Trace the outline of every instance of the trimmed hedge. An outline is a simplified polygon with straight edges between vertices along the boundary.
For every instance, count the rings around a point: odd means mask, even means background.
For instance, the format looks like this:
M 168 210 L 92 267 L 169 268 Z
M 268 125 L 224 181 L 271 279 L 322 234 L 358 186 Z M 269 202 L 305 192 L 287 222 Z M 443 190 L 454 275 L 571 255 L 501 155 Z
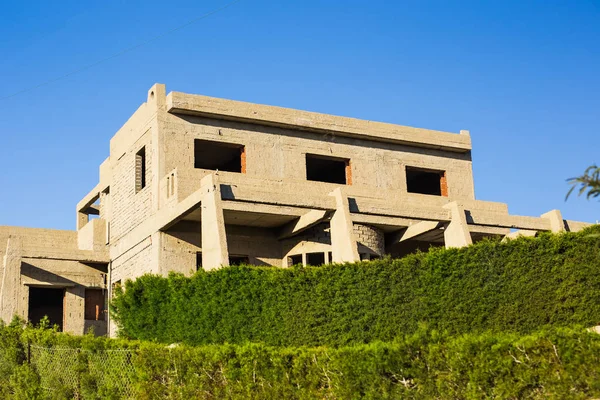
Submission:
M 190 346 L 167 346 L 154 343 L 117 341 L 90 337 L 76 337 L 35 329 L 12 327 L 0 327 L 0 336 L 12 339 L 0 342 L 0 356 L 14 357 L 14 362 L 3 366 L 4 380 L 0 380 L 0 393 L 3 399 L 53 399 L 73 398 L 76 392 L 81 399 L 117 399 L 115 384 L 127 385 L 136 399 L 442 399 L 522 399 L 584 399 L 600 397 L 600 335 L 580 329 L 554 329 L 523 336 L 515 334 L 471 334 L 454 337 L 423 331 L 385 343 L 381 342 L 336 348 L 318 347 L 274 348 L 262 344 Z M 24 350 L 27 342 L 40 346 L 81 349 L 103 354 L 107 361 L 93 368 L 83 356 L 68 370 L 36 369 L 36 361 L 26 364 Z M 128 372 L 124 372 L 121 364 L 110 361 L 121 352 L 108 351 L 125 345 L 130 351 Z M 42 388 L 39 382 L 48 380 L 44 374 L 61 377 L 52 387 Z M 51 357 L 61 357 L 60 352 Z
M 122 337 L 170 343 L 179 342 L 198 344 L 259 342 L 277 346 L 334 346 L 392 340 L 399 334 L 414 333 L 423 322 L 430 328 L 455 334 L 489 331 L 532 332 L 545 326 L 600 325 L 600 234 L 597 226 L 582 232 L 558 234 L 543 233 L 538 238 L 522 238 L 504 243 L 486 240 L 462 249 L 436 249 L 399 259 L 387 259 L 361 263 L 301 268 L 230 267 L 211 272 L 199 272 L 191 277 L 173 274 L 167 278 L 153 275 L 146 275 L 125 284 L 125 290 L 117 294 L 112 304 Z

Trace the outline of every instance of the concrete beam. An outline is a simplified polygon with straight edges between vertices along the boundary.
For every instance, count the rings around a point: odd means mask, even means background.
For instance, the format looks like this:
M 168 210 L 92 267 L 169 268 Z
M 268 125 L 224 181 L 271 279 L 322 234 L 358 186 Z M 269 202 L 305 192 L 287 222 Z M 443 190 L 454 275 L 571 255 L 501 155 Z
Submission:
M 524 216 L 501 214 L 493 212 L 487 212 L 479 210 L 469 209 L 469 214 L 467 220 L 469 224 L 483 225 L 509 228 L 541 231 L 550 230 L 550 224 L 549 220 L 545 218 Z
M 439 228 L 444 224 L 438 221 L 422 221 L 415 224 L 411 225 L 405 229 L 390 236 L 389 242 L 386 243 L 386 246 L 393 245 L 403 241 L 414 239 L 426 233 Z
M 590 226 L 594 225 L 594 224 L 583 222 L 567 220 L 565 220 L 566 227 L 569 232 L 577 232 Z
M 283 239 L 291 237 L 309 228 L 322 221 L 327 215 L 329 211 L 321 210 L 311 210 L 294 221 L 287 224 L 280 230 L 278 239 Z
M 472 244 L 472 240 L 467 222 L 464 208 L 458 202 L 450 202 L 442 207 L 450 211 L 451 217 L 451 222 L 444 231 L 445 248 L 464 247 Z
M 201 200 L 201 220 L 202 264 L 204 269 L 209 270 L 218 268 L 229 265 L 229 258 L 222 203 L 220 185 L 219 186 L 217 174 L 213 174 L 205 176 L 201 181 L 201 190 L 203 194 Z
M 338 188 L 329 194 L 335 198 L 336 205 L 336 209 L 333 213 L 330 223 L 330 231 L 333 262 L 353 262 L 360 261 L 357 242 L 354 236 L 353 223 L 351 218 L 349 209 L 348 198 L 346 194 L 342 192 L 342 188 Z

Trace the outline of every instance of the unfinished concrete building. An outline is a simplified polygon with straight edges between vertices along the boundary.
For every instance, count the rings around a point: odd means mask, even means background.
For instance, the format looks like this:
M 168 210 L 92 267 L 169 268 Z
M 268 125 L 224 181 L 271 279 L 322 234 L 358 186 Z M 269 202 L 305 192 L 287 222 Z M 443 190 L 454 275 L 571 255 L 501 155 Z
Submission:
M 4 261 L 0 297 L 0 316 L 7 321 L 15 314 L 34 321 L 46 313 L 65 330 L 79 334 L 92 325 L 100 332 L 106 331 L 106 297 L 115 286 L 146 273 L 165 274 L 174 271 L 189 275 L 201 268 L 207 270 L 240 263 L 286 267 L 298 263 L 314 265 L 375 259 L 388 254 L 395 257 L 432 246 L 461 247 L 490 236 L 534 235 L 538 231 L 577 231 L 588 224 L 564 220 L 557 209 L 536 217 L 510 215 L 506 204 L 475 200 L 471 158 L 471 141 L 468 130 L 455 134 L 173 92 L 167 95 L 163 84 L 155 84 L 148 92 L 147 99 L 110 141 L 110 156 L 100 165 L 99 182 L 77 205 L 77 230 L 73 232 L 0 227 L 0 251 Z

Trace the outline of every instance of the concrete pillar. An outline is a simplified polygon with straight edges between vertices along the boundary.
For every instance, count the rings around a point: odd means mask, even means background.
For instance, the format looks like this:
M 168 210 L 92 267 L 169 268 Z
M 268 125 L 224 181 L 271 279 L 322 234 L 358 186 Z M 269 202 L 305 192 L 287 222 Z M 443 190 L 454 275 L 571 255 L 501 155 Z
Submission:
M 201 181 L 201 189 L 203 194 L 201 200 L 202 259 L 204 269 L 209 270 L 218 268 L 229 265 L 229 258 L 225 227 L 220 187 L 217 175 L 213 174 L 204 177 Z
M 330 221 L 330 230 L 332 253 L 332 262 L 342 263 L 345 262 L 353 262 L 360 261 L 358 250 L 357 242 L 354 236 L 353 223 L 350 214 L 347 195 L 342 192 L 342 188 L 338 188 L 329 194 L 334 197 L 336 201 L 336 208 Z
M 444 234 L 445 248 L 458 248 L 467 246 L 472 244 L 472 240 L 466 219 L 464 208 L 456 202 L 452 202 L 443 206 L 443 208 L 450 210 L 451 216 L 451 221 L 447 228 L 445 229 Z
M 552 210 L 540 216 L 550 221 L 551 231 L 555 233 L 564 232 L 566 231 L 566 227 L 561 213 L 559 210 Z
M 0 318 L 6 322 L 10 322 L 14 315 L 21 314 L 19 311 L 20 284 L 21 262 L 22 246 L 20 238 L 15 237 L 9 237 L 6 246 L 6 252 L 2 261 L 2 273 L 0 277 Z

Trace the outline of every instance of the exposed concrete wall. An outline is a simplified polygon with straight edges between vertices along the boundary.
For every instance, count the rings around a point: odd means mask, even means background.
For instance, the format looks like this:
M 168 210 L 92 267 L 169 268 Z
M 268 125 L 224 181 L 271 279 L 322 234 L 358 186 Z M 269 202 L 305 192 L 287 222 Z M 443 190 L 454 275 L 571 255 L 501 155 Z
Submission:
M 248 227 L 233 225 L 227 225 L 226 228 L 230 256 L 248 256 L 250 263 L 254 265 L 275 266 L 282 266 L 282 253 L 281 244 L 277 239 L 276 232 L 271 229 L 252 227 Z
M 406 193 L 405 167 L 409 166 L 447 171 L 449 191 L 449 196 L 458 199 L 474 199 L 474 193 L 470 153 L 457 153 L 431 149 L 427 149 L 307 132 L 198 117 L 173 115 L 168 113 L 160 123 L 163 134 L 166 170 L 178 169 L 178 193 L 180 198 L 184 198 L 197 189 L 201 178 L 211 171 L 194 169 L 194 139 L 203 139 L 228 143 L 243 144 L 246 148 L 246 175 L 265 179 L 284 180 L 291 182 L 306 182 L 305 158 L 307 153 L 351 159 L 352 173 L 352 186 L 396 190 Z
M 153 152 L 151 131 L 147 130 L 119 159 L 113 162 L 113 172 L 111 188 L 112 206 L 112 214 L 110 224 L 111 242 L 118 240 L 146 219 L 152 212 L 152 186 L 153 182 L 152 169 Z M 146 157 L 146 186 L 136 193 L 136 153 L 143 148 L 145 149 Z
M 124 282 L 128 279 L 134 279 L 146 273 L 160 273 L 157 269 L 152 267 L 157 266 L 157 260 L 153 260 L 153 253 L 152 248 L 153 244 L 152 237 L 149 236 L 116 258 L 111 261 L 111 283 L 118 281 Z
M 2 259 L 2 271 L 0 285 L 0 318 L 6 322 L 10 321 L 14 315 L 19 315 L 19 303 L 20 271 L 22 248 L 22 243 L 19 237 L 8 238 L 5 242 L 0 242 L 0 246 L 4 247 L 4 253 Z

